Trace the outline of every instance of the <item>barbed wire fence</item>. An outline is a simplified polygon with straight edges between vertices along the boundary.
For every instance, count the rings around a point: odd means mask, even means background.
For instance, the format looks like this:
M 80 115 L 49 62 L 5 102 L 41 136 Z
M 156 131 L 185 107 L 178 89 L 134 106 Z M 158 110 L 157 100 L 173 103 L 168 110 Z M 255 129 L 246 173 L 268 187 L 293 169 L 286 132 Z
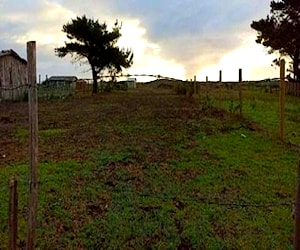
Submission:
M 151 77 L 155 79 L 168 80 L 177 82 L 177 92 L 183 94 L 200 98 L 207 97 L 212 94 L 223 94 L 218 92 L 223 87 L 230 90 L 237 90 L 239 103 L 238 107 L 241 117 L 243 113 L 243 98 L 242 100 L 243 86 L 251 87 L 249 82 L 243 82 L 241 74 L 239 81 L 227 83 L 221 80 L 214 82 L 198 82 L 196 78 L 189 80 L 181 80 L 174 78 L 160 75 L 146 74 L 119 74 L 117 78 L 132 77 Z M 27 241 L 28 249 L 33 249 L 35 234 L 37 210 L 37 188 L 38 184 L 43 184 L 38 179 L 36 171 L 38 146 L 37 145 L 37 126 L 32 124 L 37 123 L 37 109 L 33 115 L 31 112 L 30 124 L 31 136 L 29 148 L 30 148 L 30 171 L 34 171 L 29 182 L 31 192 L 33 191 L 30 201 L 29 208 L 29 220 Z M 170 200 L 179 199 L 184 202 L 193 202 L 215 206 L 225 206 L 229 209 L 247 208 L 263 209 L 267 209 L 271 207 L 288 207 L 292 210 L 296 209 L 295 215 L 296 217 L 296 223 L 300 223 L 300 215 L 299 200 L 283 203 L 272 203 L 268 204 L 262 203 L 261 204 L 247 203 L 243 201 L 231 202 L 224 202 L 217 199 L 212 199 L 208 197 L 201 197 L 193 198 L 142 193 L 133 192 L 136 195 L 142 197 L 149 197 L 164 200 Z M 17 96 L 19 95 L 32 100 L 32 95 L 27 93 L 33 90 L 37 96 L 42 99 L 45 95 L 47 100 L 56 94 L 47 94 L 46 90 L 55 89 L 61 94 L 61 90 L 58 86 L 44 85 L 34 85 L 29 82 L 35 80 L 28 80 L 29 83 L 18 86 L 6 87 L 0 87 L 0 100 L 6 100 L 10 98 L 15 101 Z M 9 242 L 11 249 L 15 249 L 17 238 L 17 196 L 17 181 L 13 178 L 10 183 L 10 200 L 9 204 L 10 210 L 9 224 L 10 232 Z M 284 114 L 286 86 L 287 78 L 282 74 L 280 78 L 265 79 L 258 81 L 250 81 L 255 83 L 264 82 L 279 82 L 274 86 L 279 90 L 280 104 L 280 139 L 284 140 Z M 60 96 L 66 96 L 70 95 L 69 90 L 74 91 L 77 89 L 68 84 L 65 91 L 67 93 Z M 113 191 L 122 194 L 130 194 L 134 191 L 126 190 L 121 190 L 114 189 Z M 109 79 L 112 75 L 103 75 L 100 79 Z M 292 89 L 298 90 L 299 84 L 295 83 L 297 87 L 293 86 Z M 37 101 L 31 104 L 33 108 L 37 105 Z M 263 87 L 273 87 L 271 83 Z M 34 78 L 36 78 L 36 74 L 34 71 Z M 86 81 L 91 79 L 82 79 Z
M 70 96 L 77 95 L 87 95 L 91 94 L 92 90 L 92 84 L 89 83 L 93 81 L 93 79 L 83 78 L 76 81 L 68 82 L 54 83 L 47 83 L 47 79 L 45 84 L 37 84 L 38 93 L 38 97 L 40 100 L 59 99 L 63 99 Z M 28 101 L 28 92 L 29 84 L 20 84 L 22 85 L 14 86 L 0 87 L 0 101 Z M 186 82 L 175 78 L 165 76 L 150 74 L 120 74 L 114 77 L 118 79 L 126 77 L 126 78 L 133 77 L 146 77 L 156 79 L 161 79 L 173 81 L 179 81 Z M 115 82 L 103 81 L 106 79 L 110 79 L 113 77 L 110 75 L 102 75 L 98 83 L 98 87 L 101 91 L 105 91 L 105 84 L 117 85 L 121 82 Z M 121 84 L 126 85 L 125 80 Z
M 250 202 L 247 202 L 243 200 L 237 200 L 234 202 L 227 202 L 223 200 L 219 197 L 210 197 L 203 195 L 197 195 L 196 197 L 192 196 L 190 197 L 179 195 L 181 194 L 175 195 L 170 195 L 158 193 L 150 193 L 138 191 L 135 191 L 131 189 L 126 189 L 122 188 L 112 187 L 108 185 L 107 190 L 111 192 L 120 194 L 129 195 L 133 194 L 137 196 L 149 198 L 153 198 L 161 200 L 179 200 L 182 202 L 190 202 L 208 205 L 225 206 L 234 209 L 242 208 L 246 207 L 260 209 L 266 209 L 282 207 L 286 207 L 293 211 L 297 202 L 293 200 L 284 202 L 272 202 L 268 203 L 264 202 L 258 202 L 254 203 Z M 42 185 L 51 184 L 53 180 L 51 179 L 44 178 L 38 181 L 38 185 Z M 19 185 L 27 185 L 29 182 L 22 177 L 17 180 L 13 178 L 12 180 L 17 181 Z
M 70 96 L 77 95 L 89 95 L 92 91 L 92 83 L 93 79 L 87 78 L 82 78 L 77 81 L 51 84 L 37 84 L 38 93 L 38 97 L 40 100 L 59 99 L 63 99 Z M 235 89 L 238 85 L 239 82 L 229 81 L 223 82 L 222 80 L 216 81 L 197 81 L 192 79 L 188 80 L 184 80 L 161 75 L 149 74 L 120 74 L 114 77 L 118 79 L 134 77 L 142 77 L 153 78 L 154 80 L 161 80 L 174 81 L 173 85 L 177 84 L 177 87 L 180 88 L 179 84 L 183 84 L 181 92 L 178 90 L 179 93 L 183 93 L 191 95 L 199 93 L 201 88 L 203 88 L 203 93 L 207 95 L 210 94 L 205 92 L 209 86 L 211 91 L 214 88 L 226 88 Z M 0 87 L 0 101 L 28 101 L 28 92 L 29 84 L 23 84 L 18 86 L 14 86 Z M 279 88 L 279 84 L 280 78 L 266 78 L 266 79 L 251 81 L 242 81 L 242 86 L 250 88 L 255 86 L 270 92 L 274 91 L 276 92 Z M 112 87 L 121 84 L 126 85 L 127 80 L 113 82 L 105 81 L 103 80 L 112 78 L 112 75 L 102 75 L 100 81 L 98 81 L 98 87 L 101 91 L 105 91 L 103 85 L 110 83 Z M 285 78 L 287 85 L 287 93 L 293 94 L 294 90 L 294 95 L 299 96 L 300 94 L 300 85 L 296 82 L 291 82 L 289 78 Z

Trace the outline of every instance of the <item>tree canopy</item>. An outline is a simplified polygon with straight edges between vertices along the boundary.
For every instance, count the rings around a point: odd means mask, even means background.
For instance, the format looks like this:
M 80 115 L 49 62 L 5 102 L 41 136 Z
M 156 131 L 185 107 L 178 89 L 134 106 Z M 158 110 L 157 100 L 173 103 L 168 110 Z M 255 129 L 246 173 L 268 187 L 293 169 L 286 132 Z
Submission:
M 109 72 L 112 76 L 112 77 L 121 72 L 123 68 L 127 68 L 131 66 L 133 62 L 133 52 L 129 49 L 119 48 L 116 44 L 121 35 L 120 31 L 122 26 L 116 21 L 111 31 L 108 31 L 106 23 L 100 24 L 98 20 L 90 19 L 83 15 L 82 17 L 78 17 L 70 22 L 64 25 L 62 30 L 70 41 L 65 42 L 65 46 L 55 48 L 55 52 L 58 57 L 64 57 L 69 54 L 77 61 L 86 61 L 91 67 L 93 79 L 93 93 L 98 93 L 98 87 L 97 80 L 104 71 Z
M 299 60 L 300 52 L 300 0 L 280 0 L 278 1 L 271 1 L 270 6 L 271 10 L 269 15 L 264 19 L 260 19 L 259 21 L 253 21 L 250 26 L 257 31 L 257 37 L 256 42 L 261 44 L 268 48 L 270 53 L 279 52 L 280 57 L 285 56 L 289 57 L 292 62 L 292 67 L 291 71 L 294 75 L 294 79 L 300 80 Z M 279 63 L 279 58 L 273 61 L 276 63 Z

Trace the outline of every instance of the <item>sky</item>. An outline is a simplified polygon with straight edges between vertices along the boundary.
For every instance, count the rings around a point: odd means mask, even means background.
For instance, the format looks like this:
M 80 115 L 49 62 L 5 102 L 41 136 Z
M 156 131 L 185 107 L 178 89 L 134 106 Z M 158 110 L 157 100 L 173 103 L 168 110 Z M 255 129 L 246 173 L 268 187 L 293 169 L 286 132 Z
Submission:
M 119 47 L 132 49 L 134 56 L 134 62 L 132 67 L 123 72 L 127 74 L 143 74 L 158 75 L 186 80 L 196 77 L 198 81 L 204 81 L 207 76 L 209 80 L 218 81 L 220 69 L 222 71 L 223 81 L 237 81 L 239 68 L 243 69 L 243 80 L 259 80 L 269 78 L 275 78 L 279 76 L 279 69 L 271 65 L 276 56 L 267 54 L 267 49 L 255 42 L 256 32 L 250 28 L 251 21 L 267 17 L 270 9 L 270 0 L 264 0 L 148 0 L 45 0 L 0 0 L 0 50 L 13 49 L 22 57 L 26 59 L 26 42 L 34 40 L 37 44 L 37 71 L 42 80 L 53 75 L 74 75 L 80 78 L 92 78 L 89 66 L 83 63 L 74 63 L 71 57 L 59 58 L 54 54 L 54 48 L 62 46 L 67 39 L 66 34 L 62 32 L 62 26 L 78 16 L 85 15 L 102 23 L 106 22 L 109 30 L 117 19 L 122 25 L 122 36 L 118 43 Z

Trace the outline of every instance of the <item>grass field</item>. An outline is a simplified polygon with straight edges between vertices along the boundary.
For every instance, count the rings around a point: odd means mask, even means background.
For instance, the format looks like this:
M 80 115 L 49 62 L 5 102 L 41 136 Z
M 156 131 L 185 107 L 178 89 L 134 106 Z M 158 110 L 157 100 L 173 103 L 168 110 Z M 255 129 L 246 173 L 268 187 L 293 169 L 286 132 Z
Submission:
M 292 205 L 295 196 L 298 154 L 295 146 L 298 136 L 298 113 L 300 106 L 296 101 L 288 108 L 289 126 L 287 142 L 280 142 L 276 136 L 277 115 L 271 115 L 266 122 L 263 105 L 269 110 L 274 110 L 275 103 L 259 95 L 250 96 L 249 107 L 245 104 L 245 118 L 239 119 L 230 107 L 230 100 L 222 102 L 223 107 L 216 108 L 218 101 L 216 95 L 205 101 L 175 94 L 168 89 L 147 87 L 125 92 L 115 92 L 88 97 L 39 103 L 39 162 L 39 209 L 36 245 L 37 249 L 292 249 L 293 233 Z M 27 104 L 22 103 L 0 103 L 0 190 L 0 249 L 6 249 L 8 242 L 7 210 L 8 204 L 8 181 L 14 175 L 18 178 L 19 202 L 19 248 L 25 248 L 28 193 L 28 162 L 27 158 L 28 138 Z M 290 138 L 294 138 L 293 143 L 288 143 Z

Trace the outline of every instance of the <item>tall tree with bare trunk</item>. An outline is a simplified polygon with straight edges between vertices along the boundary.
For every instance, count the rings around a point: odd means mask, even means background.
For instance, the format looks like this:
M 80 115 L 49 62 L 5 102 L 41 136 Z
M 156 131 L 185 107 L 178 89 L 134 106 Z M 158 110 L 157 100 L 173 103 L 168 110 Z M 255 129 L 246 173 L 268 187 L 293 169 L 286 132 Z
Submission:
M 114 76 L 116 74 L 122 72 L 122 69 L 130 67 L 133 63 L 133 52 L 129 49 L 125 49 L 117 47 L 117 42 L 121 35 L 120 31 L 122 26 L 116 21 L 111 31 L 108 31 L 106 23 L 100 24 L 98 20 L 91 19 L 83 15 L 82 17 L 78 17 L 70 22 L 64 25 L 62 30 L 70 41 L 65 42 L 65 46 L 55 48 L 55 54 L 59 57 L 64 57 L 69 54 L 77 61 L 83 61 L 88 63 L 91 67 L 93 82 L 93 93 L 98 93 L 98 86 L 97 82 L 101 74 L 106 70 Z

